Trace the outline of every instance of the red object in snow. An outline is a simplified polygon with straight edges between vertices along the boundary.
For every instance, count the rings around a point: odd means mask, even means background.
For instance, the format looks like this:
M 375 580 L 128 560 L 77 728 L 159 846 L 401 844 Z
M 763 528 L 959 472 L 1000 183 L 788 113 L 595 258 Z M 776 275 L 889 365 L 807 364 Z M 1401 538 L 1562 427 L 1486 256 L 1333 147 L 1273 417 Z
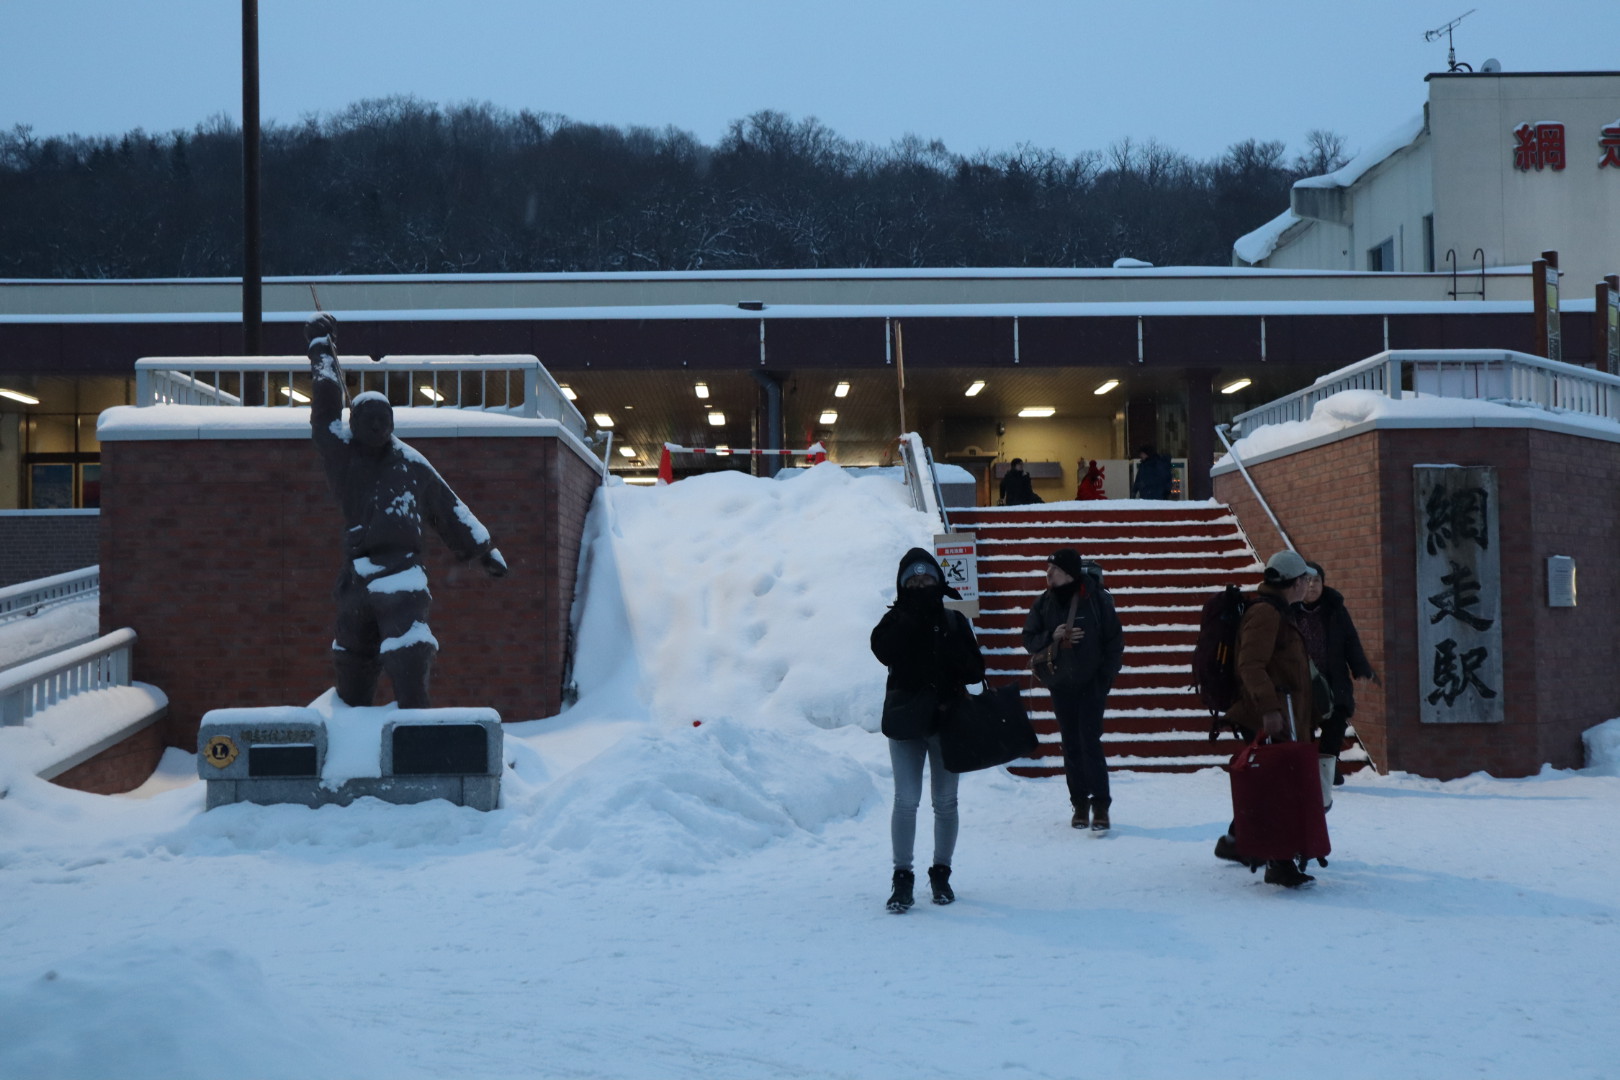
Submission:
M 662 449 L 660 457 L 658 473 L 658 483 L 667 484 L 674 482 L 671 452 L 667 442 Z

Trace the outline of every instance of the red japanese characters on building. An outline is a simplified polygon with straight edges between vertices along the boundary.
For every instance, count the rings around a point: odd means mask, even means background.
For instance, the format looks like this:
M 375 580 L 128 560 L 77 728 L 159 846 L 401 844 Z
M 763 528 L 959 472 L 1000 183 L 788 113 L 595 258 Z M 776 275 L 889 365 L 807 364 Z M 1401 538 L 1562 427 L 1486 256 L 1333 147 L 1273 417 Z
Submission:
M 1514 167 L 1521 171 L 1549 169 L 1561 172 L 1566 166 L 1565 128 L 1562 123 L 1541 122 L 1533 125 L 1526 123 L 1515 129 Z
M 1603 154 L 1599 162 L 1599 168 L 1610 167 L 1620 168 L 1620 120 L 1616 120 L 1613 124 L 1604 127 L 1599 142 L 1600 146 L 1603 150 Z

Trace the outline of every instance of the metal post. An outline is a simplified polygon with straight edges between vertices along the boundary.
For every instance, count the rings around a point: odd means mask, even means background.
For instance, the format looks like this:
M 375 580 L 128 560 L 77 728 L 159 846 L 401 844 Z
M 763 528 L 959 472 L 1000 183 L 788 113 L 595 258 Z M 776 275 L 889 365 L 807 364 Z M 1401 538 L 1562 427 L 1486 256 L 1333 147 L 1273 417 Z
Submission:
M 260 147 L 258 25 L 257 0 L 243 0 L 242 8 L 243 192 L 243 249 L 242 304 L 244 356 L 262 356 L 262 281 L 260 239 Z

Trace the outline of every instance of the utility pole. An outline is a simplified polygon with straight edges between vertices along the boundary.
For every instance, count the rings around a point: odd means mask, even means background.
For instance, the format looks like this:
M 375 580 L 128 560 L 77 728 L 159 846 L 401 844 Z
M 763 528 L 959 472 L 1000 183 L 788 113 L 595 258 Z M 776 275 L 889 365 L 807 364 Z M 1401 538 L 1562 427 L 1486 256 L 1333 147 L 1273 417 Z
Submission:
M 242 288 L 243 355 L 262 356 L 262 288 L 260 234 L 260 136 L 258 26 L 257 0 L 242 0 L 243 202 L 243 255 Z

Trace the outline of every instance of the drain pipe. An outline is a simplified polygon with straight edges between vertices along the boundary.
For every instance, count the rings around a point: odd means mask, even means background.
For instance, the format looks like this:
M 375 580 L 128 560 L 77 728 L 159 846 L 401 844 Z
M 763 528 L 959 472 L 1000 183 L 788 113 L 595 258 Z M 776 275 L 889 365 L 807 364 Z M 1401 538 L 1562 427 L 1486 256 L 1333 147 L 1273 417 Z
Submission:
M 1228 438 L 1226 424 L 1215 425 L 1215 431 L 1261 506 L 1289 550 L 1297 551 L 1286 533 Z
M 782 447 L 782 385 L 781 380 L 765 372 L 750 372 L 765 392 L 765 431 L 761 440 L 764 444 L 760 449 L 781 451 Z M 781 454 L 767 454 L 762 456 L 763 474 L 768 477 L 775 477 L 782 466 Z

